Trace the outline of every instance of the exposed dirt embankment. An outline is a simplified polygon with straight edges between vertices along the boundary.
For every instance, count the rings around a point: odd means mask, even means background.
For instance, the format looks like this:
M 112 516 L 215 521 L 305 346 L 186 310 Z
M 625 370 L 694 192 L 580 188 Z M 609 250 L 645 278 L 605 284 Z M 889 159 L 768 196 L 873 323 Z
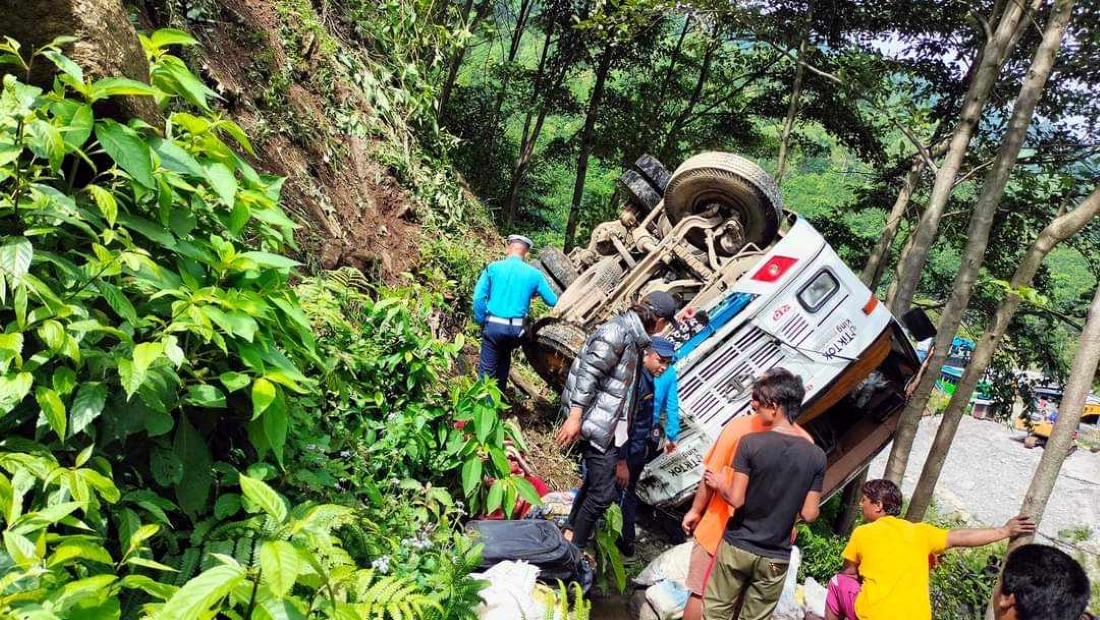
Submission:
M 324 18 L 317 15 L 308 1 L 262 0 L 225 0 L 215 3 L 199 3 L 208 13 L 189 16 L 185 23 L 159 6 L 145 6 L 143 28 L 176 27 L 186 29 L 203 44 L 188 61 L 224 99 L 217 104 L 252 137 L 256 153 L 253 163 L 264 172 L 285 176 L 284 207 L 303 227 L 298 235 L 299 257 L 311 270 L 351 265 L 362 269 L 369 277 L 391 282 L 418 263 L 421 231 L 414 199 L 376 158 L 378 144 L 369 137 L 371 113 L 368 100 L 349 68 L 338 64 L 341 58 L 349 58 L 353 47 L 333 36 Z

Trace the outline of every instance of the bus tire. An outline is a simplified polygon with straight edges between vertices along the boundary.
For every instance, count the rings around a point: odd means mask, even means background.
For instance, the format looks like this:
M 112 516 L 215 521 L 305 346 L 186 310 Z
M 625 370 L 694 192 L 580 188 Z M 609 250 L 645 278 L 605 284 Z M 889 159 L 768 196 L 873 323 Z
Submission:
M 539 260 L 545 272 L 549 274 L 551 278 L 557 282 L 563 290 L 568 288 L 577 278 L 579 274 L 567 256 L 559 249 L 551 246 L 540 250 L 539 256 Z
M 628 201 L 640 209 L 643 214 L 648 213 L 658 206 L 661 200 L 661 196 L 641 174 L 632 170 L 628 170 L 621 175 L 619 179 L 620 186 L 626 194 Z
M 670 179 L 670 175 L 664 165 L 654 157 L 645 153 L 635 161 L 634 166 L 649 183 L 658 193 L 663 195 Z
M 563 292 L 562 288 L 541 261 L 533 259 L 529 259 L 527 263 L 539 270 L 545 277 L 549 286 L 556 296 L 561 296 Z
M 584 344 L 585 332 L 579 326 L 560 320 L 544 320 L 533 326 L 531 337 L 524 344 L 526 357 L 538 374 L 556 391 L 560 392 L 563 388 L 569 368 Z
M 673 174 L 665 191 L 665 210 L 673 225 L 686 217 L 704 212 L 717 205 L 720 213 L 727 217 L 738 216 L 745 231 L 745 239 L 761 248 L 767 247 L 775 238 L 779 231 L 783 207 L 778 186 L 772 177 L 754 162 L 733 154 L 718 152 L 706 152 L 690 158 L 680 165 Z

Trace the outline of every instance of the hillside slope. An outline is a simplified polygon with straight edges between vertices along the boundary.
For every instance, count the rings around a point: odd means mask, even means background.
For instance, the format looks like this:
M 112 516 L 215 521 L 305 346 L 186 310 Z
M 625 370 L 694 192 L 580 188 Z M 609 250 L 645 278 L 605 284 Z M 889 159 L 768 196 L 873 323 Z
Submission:
M 229 0 L 194 4 L 184 15 L 173 3 L 145 2 L 140 7 L 138 29 L 173 27 L 187 31 L 202 42 L 186 60 L 223 99 L 216 104 L 253 138 L 259 168 L 286 177 L 283 205 L 303 226 L 297 236 L 300 258 L 311 271 L 349 265 L 360 268 L 368 277 L 389 282 L 417 265 L 424 221 L 429 218 L 423 197 L 414 195 L 415 176 L 424 172 L 415 135 L 406 123 L 409 113 L 387 116 L 388 108 L 399 106 L 400 93 L 386 88 L 387 67 L 373 64 L 359 43 L 349 43 L 351 24 L 328 15 L 318 15 L 308 0 Z M 454 184 L 450 192 L 457 201 L 474 200 Z M 406 178 L 399 180 L 394 169 L 402 169 Z

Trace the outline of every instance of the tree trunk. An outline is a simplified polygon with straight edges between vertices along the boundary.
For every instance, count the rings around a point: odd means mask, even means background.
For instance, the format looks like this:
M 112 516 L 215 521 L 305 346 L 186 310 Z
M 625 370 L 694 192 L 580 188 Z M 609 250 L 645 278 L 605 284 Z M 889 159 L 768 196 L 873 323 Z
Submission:
M 1098 287 L 1088 312 L 1089 318 L 1082 333 L 1069 378 L 1064 391 L 1058 416 L 1026 494 L 1020 512 L 1033 518 L 1036 523 L 1040 522 L 1062 465 L 1073 444 L 1073 438 L 1081 417 L 1086 399 L 1100 362 L 1100 287 Z M 1021 537 L 1009 543 L 1009 552 L 1022 545 L 1031 542 L 1031 537 Z
M 437 118 L 442 118 L 450 98 L 456 80 L 468 47 L 464 45 L 457 50 L 451 61 L 445 81 L 441 91 L 437 112 Z M 491 5 L 492 0 L 482 0 L 468 28 L 472 32 L 484 17 Z M 472 4 L 472 0 L 467 0 L 463 16 L 468 16 Z
M 806 31 L 799 46 L 798 55 L 789 106 L 782 130 L 777 164 L 774 177 L 777 184 L 781 184 L 782 179 L 785 169 L 788 153 L 790 137 L 798 111 L 803 78 L 805 70 L 804 58 L 809 41 L 810 31 L 808 24 Z M 812 11 L 809 17 L 812 21 Z
M 968 149 L 973 134 L 980 120 L 983 107 L 999 75 L 1002 65 L 1011 51 L 1010 43 L 1015 41 L 1017 31 L 1026 27 L 1024 3 L 1010 1 L 992 37 L 986 43 L 979 57 L 979 66 L 970 82 L 961 108 L 959 121 L 952 135 L 947 153 L 937 173 L 929 201 L 918 225 L 912 234 L 911 249 L 897 265 L 896 273 L 897 291 L 889 309 L 898 316 L 910 308 L 915 293 L 941 218 L 955 185 L 955 181 Z M 1041 5 L 1041 0 L 1034 0 L 1034 5 Z
M 1020 514 L 1031 517 L 1037 525 L 1041 523 L 1042 518 L 1063 464 L 1071 449 L 1089 391 L 1100 364 L 1100 287 L 1098 287 L 1088 311 L 1088 320 L 1083 330 L 1070 375 L 1064 391 L 1059 413 L 1023 501 Z M 1021 546 L 1033 542 L 1034 536 L 1024 535 L 1009 541 L 1005 557 Z M 986 611 L 986 620 L 994 620 L 992 599 Z
M 859 475 L 845 486 L 841 498 L 841 510 L 838 514 L 833 526 L 834 533 L 838 536 L 846 538 L 851 532 L 861 514 L 860 506 L 862 495 L 861 488 L 868 478 L 868 469 L 864 468 Z
M 1035 109 L 1051 71 L 1065 30 L 1071 18 L 1073 0 L 1056 0 L 1041 41 L 1015 103 L 994 164 L 987 175 L 972 215 L 967 235 L 968 239 L 950 297 L 942 313 L 934 350 L 931 354 L 930 369 L 939 369 L 950 355 L 950 346 L 966 309 L 987 247 L 990 229 L 999 204 L 1023 143 Z M 886 477 L 900 486 L 922 413 L 937 379 L 936 371 L 924 374 L 901 416 L 886 470 Z
M 886 265 L 889 261 L 891 247 L 900 224 L 903 220 L 911 197 L 919 183 L 926 164 L 924 158 L 918 154 L 914 159 L 886 221 L 883 233 L 872 250 L 861 275 L 861 281 L 873 291 L 877 288 Z
M 532 102 L 538 96 L 545 70 L 548 53 L 555 27 L 553 20 L 546 28 L 542 52 L 536 74 L 534 91 L 532 95 Z M 501 85 L 494 102 L 494 106 L 487 126 L 490 132 L 494 131 L 501 112 L 509 84 L 510 72 L 505 72 Z M 519 42 L 522 37 L 522 31 L 526 26 L 526 18 L 522 24 L 517 23 L 517 31 L 513 33 L 513 45 L 509 48 L 508 63 L 514 61 L 518 48 Z M 485 168 L 493 171 L 495 162 L 493 155 L 494 151 L 491 150 Z M 525 131 L 530 118 L 529 111 L 525 122 Z M 513 215 L 508 215 L 510 223 Z M 520 152 L 524 151 L 521 144 Z
M 686 106 L 674 120 L 666 136 L 661 151 L 661 159 L 668 160 L 678 132 L 683 125 L 691 116 L 702 95 L 709 73 L 715 51 L 720 45 L 720 40 L 716 34 L 714 38 L 706 48 L 698 76 L 692 92 Z
M 507 222 L 509 226 L 513 224 L 518 213 L 518 194 L 535 148 L 550 107 L 550 98 L 564 79 L 565 71 L 561 72 L 539 106 L 533 131 L 530 131 L 535 100 L 544 82 L 544 74 L 554 27 L 547 28 L 531 100 L 525 119 L 516 163 L 513 169 L 506 206 Z
M 599 61 L 596 74 L 596 80 L 591 94 L 583 128 L 581 134 L 580 151 L 578 157 L 576 177 L 572 199 L 567 219 L 564 244 L 564 250 L 567 252 L 573 248 L 577 225 L 577 219 L 583 196 L 589 157 L 592 149 L 592 136 L 608 73 L 610 69 L 614 47 L 610 39 L 606 44 Z
M 965 371 L 947 407 L 922 472 L 910 501 L 906 517 L 913 521 L 922 520 L 931 501 L 935 487 L 970 396 L 989 364 L 1021 301 L 1018 291 L 1030 284 L 1047 254 L 1058 244 L 1078 232 L 1100 213 L 1100 189 L 1094 189 L 1088 198 L 1071 211 L 1058 217 L 1043 230 L 1024 256 L 1011 279 L 1009 291 L 997 310 L 993 324 L 979 342 Z
M 510 42 L 507 62 L 511 63 L 515 58 L 518 53 L 522 39 L 532 7 L 534 6 L 533 0 L 521 0 L 520 8 Z
M 685 20 L 669 62 L 665 70 L 663 79 L 660 80 L 660 89 L 657 95 L 649 105 L 651 111 L 649 117 L 654 121 L 645 124 L 641 150 L 645 153 L 649 151 L 656 137 L 656 130 L 664 124 L 662 118 L 669 88 L 675 78 L 675 70 L 681 58 L 683 45 L 693 20 L 692 16 L 688 15 Z

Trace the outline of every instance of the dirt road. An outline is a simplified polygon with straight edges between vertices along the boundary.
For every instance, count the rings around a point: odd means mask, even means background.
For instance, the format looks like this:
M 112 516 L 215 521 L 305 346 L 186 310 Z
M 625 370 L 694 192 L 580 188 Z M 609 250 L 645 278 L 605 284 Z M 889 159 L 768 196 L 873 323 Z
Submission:
M 1024 434 L 1007 428 L 999 423 L 964 417 L 935 492 L 939 514 L 955 514 L 976 524 L 999 525 L 1018 512 L 1034 471 L 1043 453 L 1042 448 L 1028 449 L 1022 445 Z M 1075 546 L 1094 555 L 1100 554 L 1100 454 L 1077 449 L 1066 461 L 1039 528 L 1041 538 L 1067 543 L 1065 533 L 1073 531 L 1082 536 L 1086 525 L 1090 530 L 1088 540 L 1076 542 Z M 912 452 L 903 486 L 904 495 L 911 494 L 940 421 L 938 417 L 923 419 Z M 871 465 L 871 477 L 881 477 L 889 450 L 889 446 Z

